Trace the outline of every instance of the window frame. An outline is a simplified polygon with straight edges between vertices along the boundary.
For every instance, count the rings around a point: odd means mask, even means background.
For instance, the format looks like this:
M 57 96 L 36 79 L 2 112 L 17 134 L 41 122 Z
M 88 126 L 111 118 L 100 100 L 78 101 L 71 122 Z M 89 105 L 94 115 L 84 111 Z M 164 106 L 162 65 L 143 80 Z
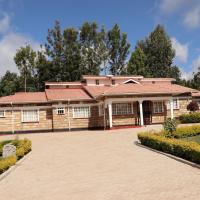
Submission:
M 180 108 L 179 100 L 180 99 L 176 98 L 174 99 L 173 100 L 173 110 L 179 110 Z M 167 101 L 167 110 L 170 110 L 170 101 Z M 174 107 L 174 103 L 175 99 L 177 102 L 177 107 Z
M 153 101 L 153 113 L 156 114 L 160 114 L 164 113 L 164 102 L 162 101 Z M 155 106 L 158 106 L 158 103 L 161 103 L 162 106 L 161 107 L 161 110 L 159 110 L 160 108 L 157 108 L 157 109 L 157 112 L 155 108 L 156 108 Z
M 130 115 L 134 114 L 133 107 L 133 103 L 131 102 L 115 102 L 117 103 L 113 103 L 112 106 L 112 114 L 113 116 L 126 115 Z M 117 108 L 117 106 L 125 104 L 127 105 L 130 104 L 131 108 L 130 106 L 131 110 L 131 111 L 129 114 L 128 109 L 128 105 L 126 109 L 127 112 L 125 113 L 121 112 L 120 114 L 119 110 L 117 110 L 118 109 L 120 108 Z M 116 110 L 114 108 L 113 104 L 114 105 L 116 106 Z
M 24 123 L 35 123 L 39 122 L 39 109 L 24 109 L 22 110 L 21 111 L 21 122 Z M 34 120 L 24 120 L 24 111 L 37 111 L 37 119 L 33 121 Z
M 96 79 L 95 82 L 96 85 L 100 85 L 100 83 L 99 79 Z
M 101 104 L 98 106 L 99 110 L 99 116 L 103 116 L 104 114 L 104 106 L 105 105 Z
M 74 106 L 73 109 L 73 118 L 76 119 L 83 119 L 81 118 L 87 119 L 91 117 L 91 110 L 90 106 Z M 88 116 L 75 116 L 75 109 L 77 109 L 78 107 L 79 109 L 82 108 L 88 108 Z
M 2 111 L 3 115 L 0 115 L 0 118 L 5 118 L 5 110 L 0 110 L 1 113 Z
M 57 113 L 57 115 L 65 115 L 65 107 L 58 107 L 56 111 Z M 63 111 L 63 113 L 59 113 L 59 111 Z

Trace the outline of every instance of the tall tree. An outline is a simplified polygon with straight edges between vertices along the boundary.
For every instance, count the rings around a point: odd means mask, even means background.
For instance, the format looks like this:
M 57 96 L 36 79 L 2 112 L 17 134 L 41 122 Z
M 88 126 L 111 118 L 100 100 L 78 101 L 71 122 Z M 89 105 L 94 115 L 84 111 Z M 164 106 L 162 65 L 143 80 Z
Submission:
M 47 41 L 45 44 L 46 54 L 49 58 L 51 60 L 52 64 L 51 72 L 54 77 L 55 81 L 61 81 L 62 79 L 62 73 L 64 65 L 64 49 L 63 38 L 63 34 L 60 26 L 60 22 L 59 21 L 55 21 L 55 23 L 54 28 L 48 30 Z
M 159 25 L 157 25 L 157 26 L 153 32 L 151 32 L 149 36 L 144 40 L 138 42 L 138 45 L 143 51 L 146 56 L 147 60 L 146 65 L 148 68 L 148 75 L 152 77 L 168 77 L 172 75 L 174 71 L 174 70 L 178 71 L 178 68 L 172 66 L 173 60 L 175 56 L 175 51 L 172 47 L 172 43 L 163 26 Z
M 83 73 L 87 74 L 91 74 L 98 75 L 100 72 L 100 66 L 102 62 L 102 58 L 100 53 L 102 49 L 100 44 L 102 36 L 98 31 L 98 27 L 96 23 L 95 22 L 91 23 L 86 22 L 86 23 L 83 24 L 80 29 L 80 38 L 82 62 L 82 69 Z M 103 33 L 104 32 L 100 33 L 103 34 Z
M 122 71 L 125 66 L 125 62 L 129 53 L 130 44 L 129 44 L 127 40 L 127 36 L 125 33 L 121 33 L 119 26 L 116 23 L 113 28 L 108 32 L 108 40 L 109 56 L 110 72 L 114 75 L 119 75 Z
M 126 74 L 130 74 L 139 75 L 148 76 L 148 72 L 146 64 L 147 64 L 147 60 L 146 56 L 143 51 L 140 47 L 136 47 L 134 52 L 132 53 L 129 61 L 127 65 L 126 72 Z
M 35 83 L 35 80 L 34 80 L 36 72 L 35 68 L 35 64 L 36 52 L 32 49 L 30 45 L 26 45 L 28 46 L 22 47 L 19 49 L 18 49 L 14 58 L 14 60 L 20 72 L 20 74 L 24 81 L 24 91 L 26 92 L 28 88 L 28 91 L 33 90 L 35 90 L 35 85 L 31 83 Z
M 4 96 L 13 94 L 18 91 L 20 90 L 20 81 L 18 75 L 15 73 L 13 73 L 9 71 L 7 71 L 4 76 L 0 79 L 0 96 Z

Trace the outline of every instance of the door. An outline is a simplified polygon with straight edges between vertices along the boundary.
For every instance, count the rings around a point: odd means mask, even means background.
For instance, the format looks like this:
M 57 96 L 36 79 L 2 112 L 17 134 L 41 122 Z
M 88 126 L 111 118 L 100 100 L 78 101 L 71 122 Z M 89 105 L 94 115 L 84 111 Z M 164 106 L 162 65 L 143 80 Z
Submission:
M 152 102 L 150 101 L 143 101 L 143 113 L 144 121 L 144 125 L 148 125 L 152 123 Z

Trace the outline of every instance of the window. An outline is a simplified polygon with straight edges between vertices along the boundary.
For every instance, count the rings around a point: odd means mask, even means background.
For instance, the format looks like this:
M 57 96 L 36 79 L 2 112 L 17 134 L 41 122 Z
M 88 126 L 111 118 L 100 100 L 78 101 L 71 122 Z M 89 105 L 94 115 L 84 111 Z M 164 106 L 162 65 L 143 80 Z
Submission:
M 65 108 L 61 107 L 59 108 L 57 108 L 57 114 L 60 115 L 64 115 L 65 113 Z
M 173 109 L 179 109 L 179 100 L 177 99 L 173 99 Z M 169 111 L 170 107 L 170 101 L 168 101 L 167 104 L 167 108 Z
M 5 111 L 4 110 L 0 110 L 0 118 L 6 117 L 5 116 Z
M 114 103 L 116 104 L 112 104 L 112 114 L 115 115 L 124 115 L 133 114 L 133 110 L 132 103 Z
M 163 113 L 164 111 L 163 102 L 161 101 L 155 101 L 157 102 L 153 102 L 153 109 L 154 113 Z
M 99 116 L 103 116 L 104 112 L 104 105 L 102 104 L 100 105 L 99 106 Z
M 39 111 L 37 110 L 23 110 L 22 113 L 22 122 L 38 122 L 39 120 Z
M 73 110 L 73 118 L 89 118 L 90 116 L 90 107 L 88 106 L 84 106 L 86 107 L 74 107 Z
M 112 80 L 112 85 L 115 85 L 115 80 Z
M 99 85 L 99 80 L 96 80 L 96 85 Z

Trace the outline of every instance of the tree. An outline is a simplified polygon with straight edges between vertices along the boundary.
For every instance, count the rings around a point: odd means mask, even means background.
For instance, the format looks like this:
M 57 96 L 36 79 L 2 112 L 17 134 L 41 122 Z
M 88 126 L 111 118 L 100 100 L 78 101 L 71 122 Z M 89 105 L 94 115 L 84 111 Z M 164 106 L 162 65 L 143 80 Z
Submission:
M 119 26 L 116 23 L 113 28 L 108 32 L 108 42 L 109 56 L 110 72 L 114 75 L 118 75 L 122 72 L 124 67 L 125 67 L 125 62 L 129 53 L 129 51 L 130 45 L 127 40 L 127 36 L 125 33 L 121 33 Z
M 27 90 L 27 82 L 28 84 L 28 90 L 35 90 L 34 80 L 36 72 L 35 68 L 35 64 L 36 52 L 32 49 L 30 45 L 24 46 L 17 50 L 17 52 L 14 58 L 14 60 L 20 72 L 20 76 L 23 78 L 24 82 L 24 87 L 25 93 Z
M 96 23 L 95 22 L 91 23 L 86 22 L 86 23 L 83 24 L 80 29 L 80 37 L 81 53 L 82 59 L 81 57 L 82 63 L 82 72 L 85 74 L 89 74 L 98 75 L 100 72 L 100 66 L 102 62 L 101 52 L 102 50 L 101 42 L 103 31 L 100 34 L 98 31 L 98 27 Z
M 129 61 L 127 66 L 126 73 L 126 74 L 130 75 L 132 74 L 137 75 L 148 76 L 147 72 L 147 68 L 146 65 L 147 61 L 146 56 L 143 51 L 140 47 L 136 47 L 135 51 L 132 53 Z
M 64 49 L 63 38 L 63 34 L 60 25 L 59 21 L 55 21 L 55 24 L 53 29 L 50 29 L 48 30 L 47 41 L 45 44 L 45 52 L 51 61 L 52 65 L 51 72 L 56 82 L 57 81 L 61 81 L 62 79 L 62 75 L 64 64 Z
M 159 25 L 157 25 L 157 26 L 153 32 L 151 32 L 149 36 L 144 40 L 139 41 L 137 45 L 141 48 L 146 56 L 146 60 L 147 60 L 146 64 L 147 70 L 147 75 L 151 77 L 170 77 L 175 75 L 175 78 L 180 78 L 180 73 L 179 69 L 175 66 L 172 66 L 173 60 L 175 56 L 175 51 L 172 47 L 172 43 L 163 26 Z
M 20 84 L 18 75 L 15 73 L 13 73 L 9 71 L 7 71 L 4 76 L 0 79 L 0 96 L 5 96 L 13 94 L 16 92 L 20 90 Z

